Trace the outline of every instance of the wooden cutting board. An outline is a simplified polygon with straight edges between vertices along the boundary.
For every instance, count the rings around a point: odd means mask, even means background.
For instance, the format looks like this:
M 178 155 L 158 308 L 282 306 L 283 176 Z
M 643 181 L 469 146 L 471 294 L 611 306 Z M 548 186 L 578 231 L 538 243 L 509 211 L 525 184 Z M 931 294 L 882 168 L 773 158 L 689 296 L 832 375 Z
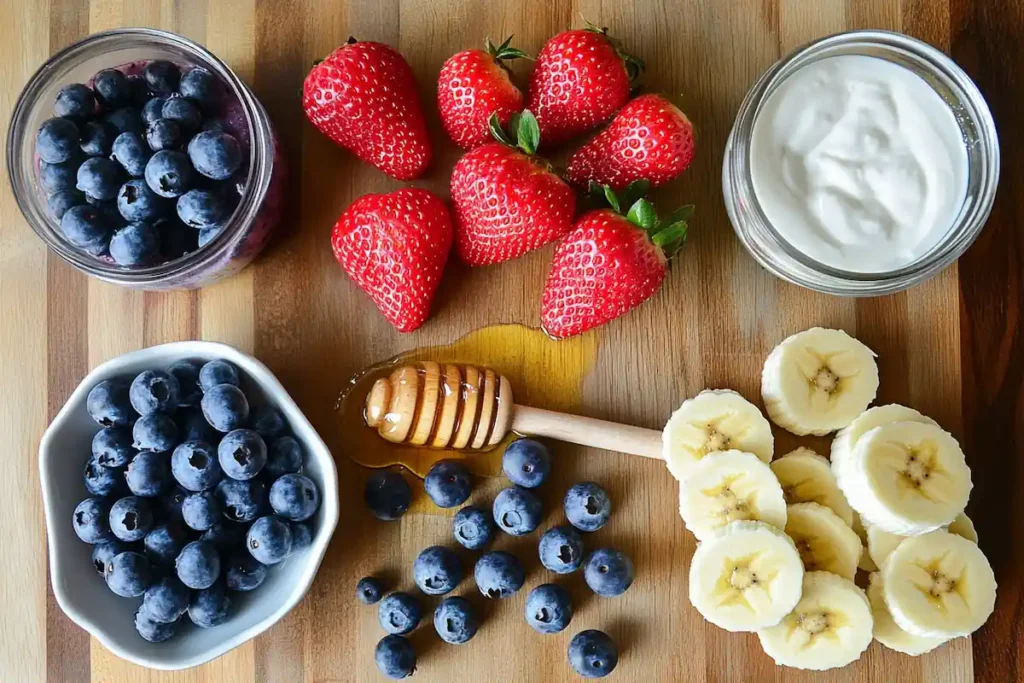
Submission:
M 587 478 L 606 484 L 615 500 L 616 515 L 596 540 L 629 551 L 638 570 L 635 585 L 619 599 L 586 598 L 578 576 L 569 578 L 579 607 L 570 631 L 605 628 L 623 648 L 616 681 L 930 681 L 1021 681 L 1020 570 L 1024 545 L 1024 501 L 1018 457 L 1023 439 L 1024 347 L 1019 329 L 1024 211 L 1020 125 L 1024 8 L 1015 0 L 694 0 L 623 2 L 528 0 L 264 0 L 11 0 L 0 4 L 0 120 L 7 121 L 23 82 L 50 53 L 93 31 L 144 24 L 180 32 L 210 47 L 252 85 L 276 123 L 292 172 L 291 205 L 279 239 L 255 265 L 229 281 L 201 291 L 160 294 L 128 291 L 87 279 L 48 253 L 25 224 L 7 188 L 0 193 L 0 424 L 5 446 L 0 575 L 0 679 L 7 681 L 379 681 L 371 653 L 381 634 L 373 610 L 356 603 L 353 586 L 365 574 L 384 571 L 397 586 L 410 587 L 411 562 L 421 547 L 448 540 L 450 519 L 424 506 L 394 525 L 373 521 L 360 503 L 366 471 L 341 455 L 345 438 L 335 433 L 334 400 L 346 376 L 369 363 L 413 347 L 449 342 L 477 328 L 502 321 L 535 325 L 551 247 L 505 265 L 472 271 L 455 263 L 448 269 L 432 320 L 413 335 L 397 335 L 335 265 L 327 243 L 337 215 L 358 195 L 400 187 L 324 139 L 305 122 L 299 104 L 300 82 L 311 65 L 351 35 L 394 44 L 410 61 L 429 103 L 440 64 L 452 53 L 515 33 L 516 45 L 534 54 L 548 36 L 588 19 L 608 27 L 648 63 L 647 89 L 670 94 L 691 117 L 698 131 L 699 156 L 686 175 L 654 196 L 663 207 L 696 203 L 690 242 L 658 295 L 641 309 L 586 337 L 587 368 L 560 394 L 585 414 L 658 429 L 681 400 L 706 387 L 731 387 L 757 400 L 760 366 L 774 343 L 813 324 L 845 328 L 880 353 L 881 401 L 906 403 L 926 412 L 963 440 L 976 485 L 969 509 L 1001 584 L 996 614 L 980 632 L 915 660 L 873 645 L 858 663 L 823 675 L 776 668 L 752 635 L 728 634 L 702 621 L 687 599 L 687 568 L 695 543 L 677 517 L 677 485 L 659 462 L 559 446 L 553 481 L 545 488 L 546 526 L 559 522 L 558 500 L 569 483 Z M 35 451 L 43 429 L 84 373 L 104 359 L 148 345 L 191 337 L 226 341 L 254 353 L 274 370 L 336 451 L 341 479 L 342 521 L 309 597 L 272 630 L 205 667 L 175 674 L 151 673 L 116 659 L 62 615 L 49 590 Z M 860 301 L 817 295 L 782 283 L 762 271 L 736 241 L 723 207 L 719 178 L 722 152 L 738 103 L 757 76 L 779 57 L 809 39 L 862 26 L 901 30 L 949 51 L 978 82 L 993 108 L 1003 139 L 1003 177 L 995 212 L 982 238 L 958 265 L 903 295 Z M 485 626 L 469 645 L 441 644 L 426 624 L 414 638 L 421 655 L 416 681 L 575 681 L 564 654 L 571 634 L 536 636 L 522 621 L 525 592 L 488 609 Z M 429 177 L 414 184 L 445 193 L 456 151 L 440 131 L 432 105 L 429 113 L 439 151 Z M 536 562 L 533 538 L 516 544 L 528 563 L 528 588 L 551 579 Z M 779 434 L 779 453 L 801 443 L 818 444 Z M 476 494 L 485 503 L 500 483 L 489 479 Z M 530 67 L 515 66 L 521 80 Z

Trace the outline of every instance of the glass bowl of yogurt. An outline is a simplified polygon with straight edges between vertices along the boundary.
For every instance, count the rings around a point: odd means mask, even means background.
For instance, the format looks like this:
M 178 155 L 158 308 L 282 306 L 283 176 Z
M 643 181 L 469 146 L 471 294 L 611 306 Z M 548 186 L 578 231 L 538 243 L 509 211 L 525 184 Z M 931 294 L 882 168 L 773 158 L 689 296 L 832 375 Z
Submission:
M 881 31 L 854 31 L 824 38 L 799 49 L 775 64 L 758 80 L 743 101 L 726 146 L 723 167 L 723 190 L 729 217 L 740 240 L 761 265 L 780 278 L 816 291 L 845 296 L 876 296 L 904 290 L 938 273 L 957 259 L 977 237 L 991 211 L 999 173 L 999 147 L 994 123 L 987 105 L 974 83 L 952 60 L 931 46 L 905 35 Z
M 7 156 L 8 170 L 16 200 L 29 225 L 49 248 L 77 269 L 105 281 L 136 288 L 163 290 L 201 287 L 234 274 L 249 264 L 268 242 L 281 215 L 284 199 L 285 169 L 270 118 L 249 88 L 219 59 L 203 47 L 177 34 L 146 28 L 128 28 L 93 34 L 55 54 L 31 77 L 16 103 L 8 135 Z M 143 263 L 128 266 L 115 261 L 107 248 L 83 248 L 69 239 L 47 198 L 55 194 L 41 172 L 42 166 L 36 135 L 45 121 L 57 116 L 55 104 L 59 90 L 75 82 L 94 87 L 94 76 L 104 70 L 118 70 L 137 86 L 147 65 L 159 62 L 176 66 L 182 75 L 199 67 L 212 75 L 216 94 L 214 111 L 203 110 L 203 131 L 208 121 L 234 138 L 241 153 L 240 167 L 231 176 L 214 182 L 196 173 L 193 188 L 214 190 L 226 200 L 228 208 L 208 231 L 187 225 L 175 213 L 176 198 L 166 198 L 166 215 L 151 221 L 159 241 L 159 253 Z M 129 222 L 117 214 L 117 200 L 96 200 L 94 206 L 110 217 L 112 235 Z M 174 150 L 187 153 L 187 142 L 194 130 Z M 126 182 L 138 173 L 126 173 L 116 182 Z M 139 93 L 140 102 L 154 96 Z M 100 102 L 96 120 L 104 113 Z M 88 125 L 78 120 L 80 130 Z

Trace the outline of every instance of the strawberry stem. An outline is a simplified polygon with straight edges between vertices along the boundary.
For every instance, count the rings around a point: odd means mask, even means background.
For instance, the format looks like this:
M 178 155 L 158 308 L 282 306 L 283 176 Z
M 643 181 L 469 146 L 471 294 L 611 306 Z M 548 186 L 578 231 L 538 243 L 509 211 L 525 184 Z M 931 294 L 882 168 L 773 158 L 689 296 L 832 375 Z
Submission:
M 539 126 L 533 114 L 528 109 L 520 113 L 514 114 L 510 117 L 508 131 L 502 128 L 496 112 L 492 114 L 489 120 L 489 128 L 493 137 L 500 142 L 508 146 L 517 148 L 530 156 L 534 156 L 539 146 L 540 140 Z
M 688 222 L 694 213 L 694 205 L 686 205 L 678 208 L 672 212 L 663 220 L 659 219 L 656 209 L 651 202 L 644 197 L 649 187 L 649 182 L 643 178 L 633 182 L 619 195 L 608 185 L 602 185 L 592 182 L 589 189 L 591 194 L 603 198 L 611 208 L 647 234 L 654 245 L 660 248 L 667 258 L 671 258 L 685 244 L 688 232 Z M 628 210 L 623 215 L 622 206 L 629 206 Z
M 504 60 L 511 60 L 519 58 L 523 58 L 530 59 L 529 55 L 523 51 L 515 48 L 509 47 L 514 36 L 510 36 L 500 45 L 496 47 L 489 38 L 485 39 L 485 48 L 488 53 L 504 67 L 505 65 L 500 63 Z

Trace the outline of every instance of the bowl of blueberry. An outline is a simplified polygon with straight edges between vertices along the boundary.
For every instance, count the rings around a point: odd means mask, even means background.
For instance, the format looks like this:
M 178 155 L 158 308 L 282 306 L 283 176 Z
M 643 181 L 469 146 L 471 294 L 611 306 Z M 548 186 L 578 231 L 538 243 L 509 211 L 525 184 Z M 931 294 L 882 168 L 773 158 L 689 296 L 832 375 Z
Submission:
M 272 373 L 259 361 L 231 347 L 213 342 L 190 341 L 161 345 L 123 355 L 97 367 L 78 386 L 42 437 L 39 463 L 47 528 L 51 585 L 58 603 L 67 615 L 119 657 L 156 669 L 181 669 L 207 662 L 263 632 L 293 608 L 309 589 L 338 521 L 337 471 L 328 448 Z
M 281 214 L 284 198 L 285 171 L 270 119 L 252 92 L 223 62 L 201 46 L 178 35 L 145 27 L 96 33 L 53 55 L 31 78 L 17 101 L 8 134 L 7 162 L 14 195 L 30 226 L 54 252 L 86 274 L 117 284 L 146 289 L 195 288 L 232 275 L 249 263 L 266 245 Z

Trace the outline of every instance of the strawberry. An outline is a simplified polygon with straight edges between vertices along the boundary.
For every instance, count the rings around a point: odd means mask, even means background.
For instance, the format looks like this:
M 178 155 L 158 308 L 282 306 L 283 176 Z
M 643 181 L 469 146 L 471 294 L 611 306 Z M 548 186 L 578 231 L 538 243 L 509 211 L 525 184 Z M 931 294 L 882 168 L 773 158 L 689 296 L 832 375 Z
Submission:
M 692 125 L 686 115 L 664 98 L 654 93 L 634 98 L 623 107 L 607 127 L 573 154 L 568 161 L 567 178 L 574 184 L 586 189 L 592 183 L 609 186 L 616 190 L 623 189 L 636 180 L 646 179 L 652 187 L 662 185 L 682 173 L 691 163 L 694 153 L 694 138 Z
M 470 50 L 458 53 L 447 60 L 441 69 L 438 81 L 438 103 L 441 120 L 450 138 L 463 149 L 472 149 L 492 140 L 488 122 L 492 114 L 497 114 L 500 124 L 506 127 L 512 115 L 523 110 L 523 94 L 512 82 L 503 61 L 527 56 L 521 51 L 510 47 L 511 37 L 496 48 L 488 38 L 485 43 L 486 50 Z
M 550 336 L 560 339 L 578 334 L 604 324 L 628 312 L 652 296 L 660 287 L 666 275 L 668 261 L 685 243 L 688 217 L 692 214 L 692 206 L 682 207 L 665 222 L 659 221 L 654 207 L 645 199 L 636 200 L 625 216 L 621 214 L 619 200 L 609 188 L 605 190 L 612 208 L 589 211 L 581 216 L 565 239 L 558 245 L 542 296 L 541 316 L 543 328 Z
M 409 180 L 422 176 L 431 160 L 431 146 L 420 101 L 411 69 L 403 57 L 388 45 L 372 42 L 362 42 L 351 39 L 314 67 L 304 80 L 302 103 L 307 118 L 323 133 L 336 143 L 350 150 L 365 162 L 399 180 Z
M 623 51 L 620 42 L 607 36 L 607 29 L 600 29 L 588 24 L 588 28 L 563 32 L 548 40 L 538 55 L 528 88 L 527 108 L 535 113 L 544 143 L 556 143 L 585 133 L 605 121 L 629 100 L 631 84 L 643 70 L 643 62 Z
M 333 229 L 332 246 L 335 257 L 352 280 L 369 295 L 385 318 L 401 332 L 410 332 L 420 327 L 429 315 L 430 303 L 438 286 L 452 243 L 452 226 L 445 202 L 424 189 L 405 188 L 388 194 L 370 194 L 360 197 L 343 212 Z
M 536 120 L 528 110 L 512 119 L 511 126 L 517 131 L 518 147 L 514 146 L 502 130 L 495 115 L 491 120 L 492 134 L 505 141 L 486 144 L 467 153 L 456 163 L 451 178 L 451 195 L 453 203 L 457 253 L 462 260 L 472 266 L 488 265 L 516 258 L 562 236 L 571 229 L 575 208 L 575 196 L 572 188 L 557 175 L 546 161 L 534 155 L 540 139 Z

